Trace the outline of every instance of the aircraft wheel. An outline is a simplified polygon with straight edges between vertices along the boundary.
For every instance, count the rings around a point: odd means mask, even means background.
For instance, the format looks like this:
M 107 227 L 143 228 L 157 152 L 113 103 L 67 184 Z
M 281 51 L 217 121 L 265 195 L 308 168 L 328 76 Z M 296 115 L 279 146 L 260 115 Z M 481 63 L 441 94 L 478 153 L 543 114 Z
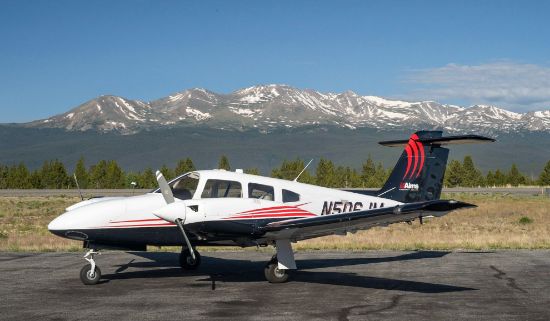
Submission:
M 185 270 L 194 270 L 198 268 L 201 263 L 201 256 L 199 252 L 195 250 L 194 252 L 195 256 L 195 259 L 193 259 L 189 250 L 188 249 L 184 249 L 180 254 L 179 259 L 181 268 Z
M 264 274 L 267 280 L 271 283 L 283 283 L 287 281 L 289 276 L 288 271 L 289 270 L 283 269 L 279 269 L 278 266 L 278 261 L 276 260 L 271 260 L 266 266 L 264 269 Z
M 98 283 L 101 277 L 101 271 L 99 267 L 97 266 L 96 265 L 95 270 L 92 274 L 91 268 L 91 264 L 87 264 L 81 269 L 80 274 L 80 278 L 81 280 L 84 285 L 94 285 Z

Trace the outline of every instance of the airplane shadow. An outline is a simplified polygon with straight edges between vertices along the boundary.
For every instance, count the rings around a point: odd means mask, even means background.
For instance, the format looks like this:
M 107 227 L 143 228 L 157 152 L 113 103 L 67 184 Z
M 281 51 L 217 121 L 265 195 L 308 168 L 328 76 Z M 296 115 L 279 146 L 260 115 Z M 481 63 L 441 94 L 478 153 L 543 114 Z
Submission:
M 210 286 L 214 291 L 218 282 L 229 283 L 266 282 L 263 274 L 264 262 L 234 259 L 223 259 L 203 256 L 201 268 L 196 271 L 183 271 L 178 265 L 178 253 L 156 252 L 132 252 L 132 254 L 152 260 L 152 262 L 135 262 L 135 258 L 126 264 L 118 265 L 115 273 L 101 276 L 106 281 L 128 279 L 163 278 L 187 276 L 205 277 L 190 286 Z M 380 289 L 424 293 L 436 293 L 477 290 L 478 289 L 443 284 L 422 282 L 397 279 L 363 276 L 354 273 L 327 271 L 309 271 L 299 270 L 292 272 L 290 282 L 298 282 Z M 367 264 L 443 257 L 451 252 L 427 251 L 420 251 L 396 256 L 372 258 L 348 258 L 309 259 L 297 260 L 297 264 L 300 269 L 309 269 Z M 130 268 L 158 268 L 149 270 L 133 271 L 125 271 Z

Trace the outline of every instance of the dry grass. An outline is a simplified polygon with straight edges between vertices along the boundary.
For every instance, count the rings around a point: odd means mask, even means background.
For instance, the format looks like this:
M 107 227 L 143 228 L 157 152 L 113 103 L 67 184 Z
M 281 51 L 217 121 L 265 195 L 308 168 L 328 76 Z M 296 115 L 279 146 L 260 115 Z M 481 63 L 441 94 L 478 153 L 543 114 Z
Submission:
M 65 208 L 79 201 L 79 198 L 69 197 L 0 197 L 0 250 L 5 251 L 79 251 L 83 245 L 79 242 L 61 238 L 53 235 L 47 229 L 48 223 L 63 212 Z
M 412 225 L 400 223 L 383 228 L 376 228 L 344 236 L 331 236 L 299 242 L 294 246 L 297 250 L 314 249 L 349 250 L 380 249 L 412 250 L 417 249 L 529 249 L 550 248 L 550 198 L 536 197 L 454 195 L 454 198 L 477 204 L 479 208 L 455 212 L 442 218 L 426 219 L 424 226 L 415 221 Z M 77 251 L 81 249 L 81 242 L 63 239 L 50 234 L 47 230 L 47 224 L 67 207 L 77 202 L 79 198 L 65 197 L 1 197 L 0 202 L 0 251 Z

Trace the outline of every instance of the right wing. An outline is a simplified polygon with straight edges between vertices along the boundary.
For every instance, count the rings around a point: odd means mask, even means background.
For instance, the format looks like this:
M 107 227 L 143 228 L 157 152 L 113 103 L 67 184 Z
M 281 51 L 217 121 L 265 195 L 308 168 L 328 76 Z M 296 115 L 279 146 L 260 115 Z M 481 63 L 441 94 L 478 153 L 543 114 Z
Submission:
M 454 210 L 468 208 L 476 207 L 476 205 L 458 201 L 450 200 L 436 200 L 414 203 L 408 203 L 392 207 L 338 214 L 295 219 L 273 222 L 259 228 L 264 233 L 263 237 L 268 241 L 280 239 L 288 239 L 295 241 L 318 237 L 333 234 L 344 234 L 347 232 L 370 228 L 379 225 L 387 225 L 392 223 L 408 221 L 423 216 L 442 216 Z

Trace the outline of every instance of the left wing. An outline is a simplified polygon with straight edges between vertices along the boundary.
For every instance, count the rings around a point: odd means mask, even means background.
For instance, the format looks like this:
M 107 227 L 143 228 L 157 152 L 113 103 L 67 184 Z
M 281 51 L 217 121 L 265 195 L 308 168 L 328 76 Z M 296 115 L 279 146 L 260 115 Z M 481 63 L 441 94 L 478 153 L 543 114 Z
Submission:
M 259 228 L 267 240 L 288 239 L 295 241 L 318 237 L 333 234 L 343 234 L 361 229 L 367 229 L 374 226 L 406 221 L 425 216 L 442 216 L 454 210 L 477 207 L 475 205 L 453 200 L 435 200 L 431 201 L 404 204 L 393 207 L 330 215 L 296 219 L 273 222 Z

